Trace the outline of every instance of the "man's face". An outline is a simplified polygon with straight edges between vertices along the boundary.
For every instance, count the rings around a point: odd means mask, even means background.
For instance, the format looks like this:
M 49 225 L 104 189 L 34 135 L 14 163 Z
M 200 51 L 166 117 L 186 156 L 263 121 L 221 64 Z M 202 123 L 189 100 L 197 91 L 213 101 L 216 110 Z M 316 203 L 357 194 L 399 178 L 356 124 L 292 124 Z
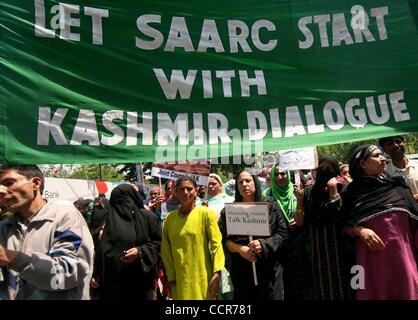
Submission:
M 40 184 L 40 178 L 36 177 L 29 179 L 13 170 L 9 170 L 0 177 L 0 204 L 9 211 L 14 212 L 18 212 L 24 209 L 29 208 L 31 203 L 35 197 L 35 190 L 39 190 Z
M 384 147 L 384 151 L 394 160 L 400 160 L 404 157 L 405 151 L 405 144 L 403 140 L 399 137 L 393 137 L 393 138 L 385 143 Z
M 203 186 L 199 186 L 198 189 L 198 193 L 197 193 L 200 198 L 204 197 L 205 193 L 205 187 Z
M 152 188 L 150 192 L 150 199 L 154 199 L 158 197 L 160 194 L 160 189 L 158 188 Z

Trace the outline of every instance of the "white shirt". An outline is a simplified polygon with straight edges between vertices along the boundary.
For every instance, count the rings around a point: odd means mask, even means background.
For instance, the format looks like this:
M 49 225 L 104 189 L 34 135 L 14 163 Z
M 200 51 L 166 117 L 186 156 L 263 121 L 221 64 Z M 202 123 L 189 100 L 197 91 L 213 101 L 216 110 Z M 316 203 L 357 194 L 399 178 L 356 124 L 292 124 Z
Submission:
M 388 165 L 387 166 L 386 171 L 389 176 L 403 176 L 407 184 L 410 188 L 412 193 L 414 195 L 418 193 L 418 163 L 417 161 L 408 159 L 408 163 L 405 169 L 401 169 L 396 166 L 390 161 Z

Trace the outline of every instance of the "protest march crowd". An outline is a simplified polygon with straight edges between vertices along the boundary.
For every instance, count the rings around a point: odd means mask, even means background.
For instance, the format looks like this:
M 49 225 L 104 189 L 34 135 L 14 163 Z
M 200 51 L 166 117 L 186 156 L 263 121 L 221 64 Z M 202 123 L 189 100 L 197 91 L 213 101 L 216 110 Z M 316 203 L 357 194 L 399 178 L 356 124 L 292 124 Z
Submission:
M 193 179 L 184 176 L 165 182 L 164 189 L 155 186 L 146 196 L 140 184 L 124 183 L 114 188 L 108 200 L 103 193 L 93 201 L 79 200 L 70 207 L 47 202 L 43 197 L 44 176 L 36 165 L 0 164 L 0 300 L 29 299 L 162 300 L 235 300 L 239 301 L 288 300 L 418 300 L 418 163 L 405 154 L 404 136 L 379 138 L 378 145 L 364 144 L 353 151 L 348 164 L 342 164 L 332 155 L 320 156 L 317 167 L 295 180 L 295 172 L 283 170 L 278 163 L 262 170 L 258 177 L 247 168 L 236 172 L 233 181 L 224 182 L 218 174 L 210 173 L 207 186 L 198 186 Z M 245 204 L 264 203 L 267 211 L 269 235 L 257 236 L 230 234 L 228 226 L 232 219 L 228 215 L 228 204 Z

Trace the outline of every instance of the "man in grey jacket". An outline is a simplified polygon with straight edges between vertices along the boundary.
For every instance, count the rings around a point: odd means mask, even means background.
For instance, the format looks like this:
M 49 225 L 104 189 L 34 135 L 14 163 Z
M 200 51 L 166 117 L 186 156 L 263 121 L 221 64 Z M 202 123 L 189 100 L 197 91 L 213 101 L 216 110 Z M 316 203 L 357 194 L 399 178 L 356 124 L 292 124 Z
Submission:
M 50 203 L 46 203 L 42 196 L 44 180 L 42 173 L 36 165 L 0 165 L 0 204 L 13 214 L 0 222 L 0 299 L 89 299 L 89 285 L 92 273 L 94 248 L 92 239 L 87 224 L 79 211 L 71 207 L 60 207 Z

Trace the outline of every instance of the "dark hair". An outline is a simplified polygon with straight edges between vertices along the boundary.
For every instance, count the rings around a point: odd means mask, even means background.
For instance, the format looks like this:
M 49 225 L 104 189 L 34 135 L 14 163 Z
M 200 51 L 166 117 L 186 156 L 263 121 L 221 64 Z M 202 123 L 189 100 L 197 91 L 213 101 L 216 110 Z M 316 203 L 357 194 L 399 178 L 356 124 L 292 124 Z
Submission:
M 398 136 L 392 136 L 380 138 L 378 141 L 379 146 L 380 146 L 383 150 L 385 146 L 387 142 L 388 142 L 394 139 L 395 138 L 399 138 L 403 141 L 405 141 L 405 140 L 404 136 L 400 135 L 396 135 Z
M 41 179 L 40 191 L 42 195 L 44 188 L 44 182 L 45 184 L 44 176 L 40 169 L 35 165 L 9 165 L 3 164 L 1 165 L 0 166 L 0 177 L 4 175 L 7 172 L 11 171 L 15 171 L 19 174 L 29 179 L 37 177 Z
M 334 176 L 336 176 L 340 174 L 340 168 L 338 160 L 334 156 L 330 155 L 323 155 L 319 158 L 318 163 L 318 168 L 326 162 L 330 164 L 331 164 Z
M 261 201 L 262 197 L 262 194 L 261 185 L 257 176 L 250 174 L 253 179 L 255 187 L 254 201 L 257 202 Z M 238 177 L 239 177 L 242 172 L 244 172 L 251 173 L 244 169 L 240 169 L 237 173 L 234 178 L 235 180 L 235 202 L 243 202 L 243 198 L 239 191 Z
M 184 182 L 188 181 L 191 182 L 196 190 L 198 189 L 196 182 L 191 178 L 187 176 L 181 176 L 176 182 L 176 186 L 175 188 L 176 192 L 178 191 L 181 183 Z
M 79 206 L 84 207 L 88 207 L 91 202 L 93 202 L 93 200 L 89 199 L 85 199 L 79 202 Z
M 175 183 L 175 181 L 173 180 L 170 180 L 166 181 L 166 182 L 164 186 L 164 191 L 166 191 L 169 184 L 171 183 Z

